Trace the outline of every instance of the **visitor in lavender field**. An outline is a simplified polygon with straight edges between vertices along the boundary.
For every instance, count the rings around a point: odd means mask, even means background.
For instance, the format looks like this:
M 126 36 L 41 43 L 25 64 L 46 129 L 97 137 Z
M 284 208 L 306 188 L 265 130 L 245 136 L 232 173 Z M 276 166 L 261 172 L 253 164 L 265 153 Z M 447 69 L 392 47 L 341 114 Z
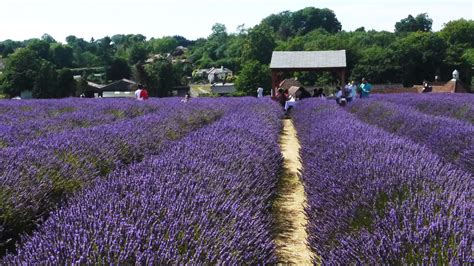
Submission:
M 427 80 L 424 80 L 423 83 L 423 91 L 421 92 L 426 93 L 433 91 L 432 90 L 432 86 L 429 85 Z
M 370 83 L 369 84 L 365 78 L 362 78 L 362 82 L 359 87 L 360 88 L 361 96 L 359 97 L 364 98 L 368 98 L 371 90 L 372 89 L 372 85 Z
M 350 82 L 348 83 L 344 86 L 343 96 L 347 101 L 347 103 L 350 103 L 352 100 L 353 99 L 352 96 L 351 84 Z
M 140 96 L 141 94 L 141 90 L 142 92 L 143 86 L 140 84 L 138 84 L 137 89 L 135 92 L 135 98 L 138 100 L 142 100 Z
M 353 101 L 357 96 L 357 85 L 354 80 L 350 83 L 351 95 Z
M 339 86 L 337 86 L 336 89 L 335 98 L 336 96 L 336 103 L 339 104 L 340 104 L 340 102 L 343 97 L 343 92 Z
M 147 100 L 149 97 L 148 92 L 145 87 L 142 87 L 140 94 L 140 98 L 143 100 Z
M 277 93 L 276 97 L 281 106 L 284 107 L 287 100 L 287 96 L 286 95 L 284 92 L 284 90 L 280 88 Z
M 263 88 L 262 87 L 258 87 L 257 90 L 257 97 L 259 98 L 263 98 Z
M 190 97 L 189 94 L 190 93 L 186 93 L 184 97 L 181 101 L 181 102 L 186 103 L 188 102 Z

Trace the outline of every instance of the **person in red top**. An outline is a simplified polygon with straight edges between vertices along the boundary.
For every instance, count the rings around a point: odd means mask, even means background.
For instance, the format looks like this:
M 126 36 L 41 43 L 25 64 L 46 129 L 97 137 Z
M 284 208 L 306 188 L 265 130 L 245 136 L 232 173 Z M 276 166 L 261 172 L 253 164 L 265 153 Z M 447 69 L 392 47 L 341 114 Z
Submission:
M 147 100 L 149 97 L 148 93 L 145 87 L 142 87 L 141 92 L 140 90 L 140 95 L 139 95 L 142 100 Z

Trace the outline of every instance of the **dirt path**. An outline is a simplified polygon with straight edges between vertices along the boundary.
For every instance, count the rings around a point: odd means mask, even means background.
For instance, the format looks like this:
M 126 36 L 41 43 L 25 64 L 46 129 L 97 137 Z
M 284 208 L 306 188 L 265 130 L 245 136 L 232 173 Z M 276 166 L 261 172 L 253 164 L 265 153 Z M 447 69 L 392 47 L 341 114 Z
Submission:
M 291 119 L 283 119 L 284 128 L 280 140 L 280 144 L 284 160 L 284 170 L 279 181 L 278 196 L 273 205 L 273 214 L 276 219 L 275 232 L 275 241 L 277 248 L 277 253 L 280 263 L 287 264 L 308 265 L 312 264 L 312 258 L 314 255 L 306 244 L 307 235 L 305 229 L 307 223 L 307 219 L 304 210 L 304 206 L 306 197 L 303 185 L 298 176 L 299 169 L 301 169 L 301 163 L 299 159 L 299 151 L 300 147 L 295 128 Z

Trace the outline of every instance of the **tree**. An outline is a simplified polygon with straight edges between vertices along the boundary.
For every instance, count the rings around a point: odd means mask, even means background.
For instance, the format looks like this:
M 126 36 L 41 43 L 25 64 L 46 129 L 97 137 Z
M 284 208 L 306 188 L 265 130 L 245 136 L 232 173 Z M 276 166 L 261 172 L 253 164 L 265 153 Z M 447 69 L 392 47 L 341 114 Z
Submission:
M 73 50 L 70 46 L 66 45 L 63 45 L 59 43 L 55 43 L 50 46 L 50 57 L 52 62 L 59 68 L 64 68 L 71 67 L 72 65 L 74 56 L 73 55 Z
M 76 83 L 74 79 L 73 74 L 70 69 L 64 68 L 58 71 L 57 90 L 56 96 L 59 97 L 67 97 L 74 96 L 74 95 L 76 88 Z
M 276 45 L 276 44 L 269 26 L 265 24 L 257 26 L 250 30 L 244 44 L 243 51 L 243 60 L 256 60 L 263 64 L 269 64 L 271 59 L 272 53 Z
M 407 18 L 403 19 L 395 24 L 395 32 L 414 32 L 418 31 L 427 32 L 431 31 L 431 29 L 433 21 L 432 19 L 428 17 L 427 13 L 421 13 L 423 14 L 419 14 L 415 17 L 411 16 L 410 14 Z
M 179 43 L 175 38 L 171 37 L 162 37 L 164 38 L 150 40 L 149 44 L 153 53 L 164 54 L 173 52 L 175 48 L 179 45 Z
M 0 42 L 0 55 L 4 58 L 5 58 L 10 54 L 11 54 L 18 48 L 23 47 L 23 45 L 21 42 L 9 40 L 4 40 L 6 41 Z
M 32 92 L 34 98 L 56 98 L 60 96 L 57 89 L 58 74 L 57 74 L 55 66 L 51 63 L 45 60 L 41 60 L 39 68 L 37 74 L 35 78 L 34 84 Z
M 55 43 L 56 43 L 56 40 L 50 35 L 46 33 L 42 35 L 41 40 L 45 41 L 50 44 Z
M 464 45 L 472 47 L 474 44 L 474 20 L 458 19 L 460 20 L 451 21 L 445 24 L 443 28 L 440 32 L 440 36 L 446 40 L 450 45 Z
M 33 89 L 37 73 L 40 67 L 40 59 L 35 51 L 27 48 L 19 48 L 12 54 L 9 57 L 6 64 L 6 67 L 3 73 L 3 81 L 1 85 L 3 92 L 10 97 L 19 96 L 22 91 L 29 90 Z
M 147 50 L 143 44 L 134 44 L 131 48 L 129 54 L 129 63 L 133 65 L 140 61 L 144 61 L 146 60 L 148 55 L 148 51 Z
M 400 78 L 404 85 L 420 84 L 422 80 L 430 77 L 434 77 L 438 70 L 444 63 L 443 63 L 447 46 L 445 41 L 436 34 L 432 33 L 418 32 L 408 34 L 407 37 L 399 39 L 391 45 L 390 49 L 393 50 L 394 59 L 393 64 L 401 69 Z
M 49 54 L 50 44 L 47 42 L 43 40 L 36 39 L 32 39 L 28 41 L 28 43 L 27 48 L 31 50 L 36 52 L 39 57 L 46 60 L 49 60 Z
M 264 87 L 264 93 L 267 94 L 270 92 L 271 86 L 271 82 L 270 71 L 267 65 L 262 64 L 256 60 L 248 61 L 242 65 L 242 70 L 239 74 L 236 80 L 236 88 L 240 91 L 244 92 L 248 95 L 255 95 L 257 87 Z
M 127 79 L 130 78 L 131 72 L 130 66 L 127 64 L 126 60 L 125 60 L 121 58 L 115 58 L 107 69 L 106 72 L 106 79 L 109 80 L 116 81 L 114 80 L 119 80 L 125 78 Z
M 145 65 L 145 70 L 147 83 L 144 85 L 148 85 L 150 96 L 161 97 L 167 97 L 173 86 L 175 86 L 173 74 L 173 67 L 171 63 L 167 60 L 159 60 L 151 64 Z

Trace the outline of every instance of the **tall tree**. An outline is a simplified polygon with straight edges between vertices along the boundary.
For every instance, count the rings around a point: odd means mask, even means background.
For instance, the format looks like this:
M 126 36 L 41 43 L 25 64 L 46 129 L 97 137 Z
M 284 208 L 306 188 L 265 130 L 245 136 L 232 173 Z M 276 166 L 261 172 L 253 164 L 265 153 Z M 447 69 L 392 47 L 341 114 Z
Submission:
M 19 96 L 22 91 L 28 90 L 32 90 L 34 86 L 37 73 L 40 67 L 40 59 L 35 51 L 27 48 L 19 48 L 12 54 L 9 57 L 6 64 L 6 67 L 2 75 L 3 77 L 3 81 L 0 85 L 2 88 L 4 93 L 11 97 Z
M 271 80 L 270 71 L 267 65 L 261 63 L 255 60 L 251 60 L 246 62 L 242 66 L 242 70 L 239 74 L 236 80 L 236 88 L 240 91 L 244 92 L 248 95 L 255 95 L 257 87 L 263 87 L 265 94 L 269 94 L 271 87 Z
M 50 62 L 45 60 L 41 60 L 39 68 L 37 74 L 35 78 L 34 84 L 32 92 L 34 98 L 56 98 L 60 96 L 58 92 L 58 75 L 55 66 Z
M 131 72 L 131 70 L 125 59 L 119 58 L 115 58 L 107 69 L 106 72 L 106 79 L 109 80 L 116 81 L 114 80 L 119 80 L 125 78 L 127 79 L 130 78 Z
M 272 53 L 276 45 L 272 32 L 269 26 L 265 24 L 258 25 L 250 30 L 244 44 L 243 51 L 243 59 L 247 61 L 248 60 L 255 60 L 263 64 L 269 64 L 271 59 Z
M 158 60 L 151 64 L 145 65 L 145 72 L 147 76 L 146 78 L 148 82 L 147 85 L 149 89 L 150 96 L 161 97 L 167 97 L 173 86 L 175 86 L 173 75 L 173 67 L 171 63 L 167 60 Z
M 427 32 L 431 31 L 433 21 L 432 19 L 428 17 L 427 13 L 421 13 L 423 14 L 419 14 L 415 17 L 411 16 L 410 14 L 407 18 L 403 19 L 395 24 L 395 32 L 414 32 L 418 31 Z
M 62 69 L 58 71 L 57 89 L 56 96 L 59 97 L 67 97 L 74 96 L 74 95 L 76 88 L 76 83 L 73 76 L 72 71 L 66 68 Z
M 59 43 L 55 43 L 50 46 L 50 57 L 52 62 L 59 68 L 61 68 L 72 67 L 73 59 L 74 58 L 73 54 L 73 50 L 70 46 L 66 45 L 63 45 Z

